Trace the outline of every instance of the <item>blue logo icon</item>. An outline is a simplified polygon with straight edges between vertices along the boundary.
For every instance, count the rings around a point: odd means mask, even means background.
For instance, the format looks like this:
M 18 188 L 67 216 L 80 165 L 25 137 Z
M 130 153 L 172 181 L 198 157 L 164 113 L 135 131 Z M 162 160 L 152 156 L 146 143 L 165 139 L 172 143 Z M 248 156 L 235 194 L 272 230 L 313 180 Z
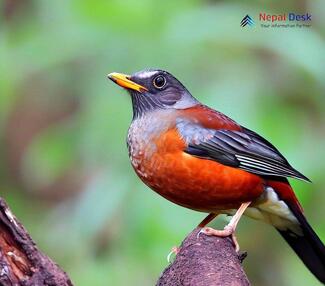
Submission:
M 247 25 L 252 27 L 255 24 L 253 19 L 248 15 L 246 15 L 241 21 L 240 25 L 243 27 L 245 27 Z

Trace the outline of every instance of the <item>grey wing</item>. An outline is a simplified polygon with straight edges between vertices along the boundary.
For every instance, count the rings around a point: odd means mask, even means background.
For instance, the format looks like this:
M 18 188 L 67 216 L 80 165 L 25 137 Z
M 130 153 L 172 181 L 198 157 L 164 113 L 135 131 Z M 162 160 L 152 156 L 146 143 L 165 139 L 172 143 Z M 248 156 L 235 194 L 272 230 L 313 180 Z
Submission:
M 265 139 L 256 133 L 243 127 L 241 131 L 223 130 L 216 130 L 212 138 L 198 142 L 190 142 L 185 152 L 201 158 L 213 160 L 228 166 L 234 167 L 256 174 L 263 176 L 290 177 L 310 181 L 308 178 L 293 168 L 279 151 L 270 143 Z

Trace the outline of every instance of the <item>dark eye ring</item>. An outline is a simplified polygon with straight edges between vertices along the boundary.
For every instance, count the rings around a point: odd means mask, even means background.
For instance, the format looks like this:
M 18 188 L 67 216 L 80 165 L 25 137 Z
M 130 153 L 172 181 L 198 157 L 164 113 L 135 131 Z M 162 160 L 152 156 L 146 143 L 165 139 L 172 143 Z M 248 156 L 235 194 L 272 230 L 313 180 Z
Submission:
M 154 78 L 153 83 L 153 84 L 156 88 L 161 89 L 166 85 L 166 78 L 164 76 L 160 75 L 158 75 L 158 76 Z

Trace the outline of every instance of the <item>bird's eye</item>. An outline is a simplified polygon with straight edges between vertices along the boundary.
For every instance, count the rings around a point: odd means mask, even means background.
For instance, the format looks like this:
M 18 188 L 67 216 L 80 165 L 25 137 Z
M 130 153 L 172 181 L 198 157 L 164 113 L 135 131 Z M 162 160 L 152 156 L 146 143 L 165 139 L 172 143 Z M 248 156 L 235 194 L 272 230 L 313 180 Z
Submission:
M 153 83 L 153 84 L 156 88 L 161 89 L 165 86 L 166 82 L 166 78 L 164 76 L 160 75 L 158 75 L 158 76 L 154 78 Z

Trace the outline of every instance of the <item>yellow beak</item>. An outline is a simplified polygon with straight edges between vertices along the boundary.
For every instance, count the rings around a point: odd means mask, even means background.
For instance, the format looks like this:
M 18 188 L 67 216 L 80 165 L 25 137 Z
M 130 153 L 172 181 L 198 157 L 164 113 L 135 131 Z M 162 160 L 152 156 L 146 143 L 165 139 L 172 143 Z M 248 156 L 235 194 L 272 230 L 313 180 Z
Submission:
M 128 75 L 114 72 L 109 74 L 108 73 L 108 78 L 120 86 L 124 88 L 129 89 L 135 90 L 140 92 L 147 91 L 148 91 L 148 89 L 134 82 L 129 79 L 131 77 Z

